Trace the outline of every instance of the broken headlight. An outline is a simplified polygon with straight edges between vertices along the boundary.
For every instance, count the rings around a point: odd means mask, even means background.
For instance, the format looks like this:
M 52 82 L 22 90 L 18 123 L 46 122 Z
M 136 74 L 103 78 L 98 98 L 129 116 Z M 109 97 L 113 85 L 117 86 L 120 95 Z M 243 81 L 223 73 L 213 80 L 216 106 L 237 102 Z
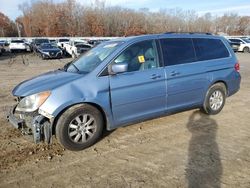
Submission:
M 32 112 L 38 109 L 46 100 L 50 95 L 51 93 L 50 91 L 47 91 L 43 92 L 31 95 L 23 98 L 19 103 L 16 108 L 16 111 L 28 112 Z

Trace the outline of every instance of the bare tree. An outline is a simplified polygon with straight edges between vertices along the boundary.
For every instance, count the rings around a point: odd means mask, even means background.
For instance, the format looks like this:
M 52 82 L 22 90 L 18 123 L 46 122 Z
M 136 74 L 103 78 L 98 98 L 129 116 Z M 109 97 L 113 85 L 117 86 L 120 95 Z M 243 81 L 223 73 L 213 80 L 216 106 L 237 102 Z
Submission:
M 233 35 L 250 35 L 250 17 L 244 16 L 240 16 L 236 14 L 226 14 L 222 16 L 212 16 L 210 12 L 200 16 L 194 11 L 186 10 L 186 11 L 179 8 L 171 9 L 162 9 L 157 12 L 151 12 L 146 8 L 135 10 L 114 6 L 106 6 L 104 0 L 95 0 L 90 6 L 78 3 L 76 0 L 67 0 L 57 3 L 51 0 L 38 0 L 30 4 L 26 3 L 20 5 L 19 8 L 22 12 L 22 15 L 16 21 L 22 25 L 22 33 L 26 36 L 126 36 L 150 33 L 161 33 L 171 31 L 194 32 L 209 32 L 216 33 L 221 32 Z

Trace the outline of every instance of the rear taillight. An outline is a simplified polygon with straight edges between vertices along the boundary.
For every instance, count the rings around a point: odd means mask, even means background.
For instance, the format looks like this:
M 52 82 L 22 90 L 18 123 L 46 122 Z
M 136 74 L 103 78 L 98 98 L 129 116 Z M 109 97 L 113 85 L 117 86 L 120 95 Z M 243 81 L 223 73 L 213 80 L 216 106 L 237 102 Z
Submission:
M 238 61 L 234 66 L 235 69 L 238 73 L 240 70 L 240 65 Z

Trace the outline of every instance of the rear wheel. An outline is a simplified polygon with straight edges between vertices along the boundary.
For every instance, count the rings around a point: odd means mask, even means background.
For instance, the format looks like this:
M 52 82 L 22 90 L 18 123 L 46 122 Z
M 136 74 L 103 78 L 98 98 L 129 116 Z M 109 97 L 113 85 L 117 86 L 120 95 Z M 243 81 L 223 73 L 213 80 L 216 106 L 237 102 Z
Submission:
M 70 108 L 61 115 L 56 126 L 56 136 L 62 146 L 69 150 L 76 151 L 82 150 L 94 144 L 100 137 L 102 133 L 103 127 L 103 120 L 101 112 L 94 107 L 90 105 L 86 104 L 80 104 L 82 105 L 77 105 Z
M 250 53 L 250 51 L 249 47 L 244 47 L 243 52 L 246 53 Z
M 223 108 L 225 103 L 226 97 L 226 88 L 224 84 L 222 83 L 217 83 L 213 85 L 212 85 L 207 92 L 205 100 L 203 106 L 202 111 L 207 114 L 212 115 L 218 114 Z

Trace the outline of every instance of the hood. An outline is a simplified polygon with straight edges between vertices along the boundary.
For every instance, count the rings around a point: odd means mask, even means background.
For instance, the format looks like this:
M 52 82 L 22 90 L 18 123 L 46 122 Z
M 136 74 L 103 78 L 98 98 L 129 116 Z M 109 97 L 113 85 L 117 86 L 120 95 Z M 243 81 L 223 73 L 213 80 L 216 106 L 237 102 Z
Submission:
M 56 48 L 48 48 L 46 49 L 41 49 L 42 52 L 57 52 L 62 51 L 60 49 Z
M 45 91 L 51 90 L 62 85 L 70 82 L 79 78 L 83 76 L 82 74 L 78 74 L 69 72 L 65 72 L 60 70 L 55 70 L 57 71 L 52 71 L 38 76 L 22 82 L 15 87 L 12 92 L 13 95 L 16 96 L 22 96 L 22 97 L 26 96 Z

